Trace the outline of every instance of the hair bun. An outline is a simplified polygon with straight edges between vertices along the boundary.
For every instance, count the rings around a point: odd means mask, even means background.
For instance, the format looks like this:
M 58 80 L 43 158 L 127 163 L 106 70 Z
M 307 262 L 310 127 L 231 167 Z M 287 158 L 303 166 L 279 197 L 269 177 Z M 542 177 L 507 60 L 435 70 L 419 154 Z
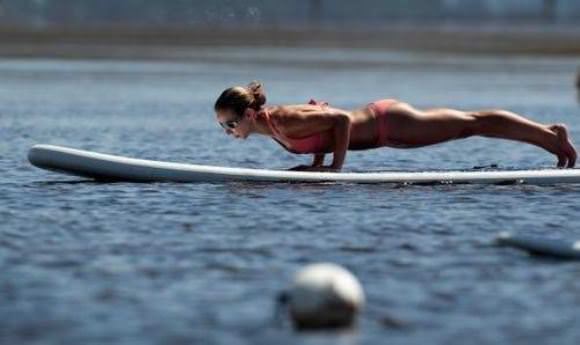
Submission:
M 264 89 L 262 84 L 258 81 L 253 81 L 247 85 L 247 89 L 249 93 L 253 96 L 253 101 L 250 106 L 252 108 L 256 110 L 259 110 L 266 102 L 266 97 Z

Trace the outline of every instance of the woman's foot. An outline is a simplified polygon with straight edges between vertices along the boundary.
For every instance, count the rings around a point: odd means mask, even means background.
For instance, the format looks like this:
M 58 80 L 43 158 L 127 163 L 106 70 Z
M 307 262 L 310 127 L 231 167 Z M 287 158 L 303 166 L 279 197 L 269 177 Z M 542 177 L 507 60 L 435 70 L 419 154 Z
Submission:
M 555 153 L 558 158 L 558 162 L 557 166 L 561 168 L 564 167 L 570 168 L 574 167 L 577 157 L 577 153 L 568 135 L 568 131 L 565 125 L 561 124 L 555 124 L 550 126 L 549 125 L 549 129 L 557 135 L 558 149 Z

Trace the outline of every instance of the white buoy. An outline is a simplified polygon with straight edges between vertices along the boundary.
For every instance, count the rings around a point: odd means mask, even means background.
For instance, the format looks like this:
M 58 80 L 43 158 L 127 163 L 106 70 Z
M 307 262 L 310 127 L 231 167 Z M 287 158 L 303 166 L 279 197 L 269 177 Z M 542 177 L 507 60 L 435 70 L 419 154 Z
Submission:
M 289 312 L 295 327 L 299 329 L 332 328 L 347 327 L 353 325 L 357 315 L 364 305 L 365 298 L 363 290 L 357 279 L 347 270 L 340 266 L 330 263 L 318 263 L 306 266 L 295 275 L 292 286 L 288 293 L 289 301 Z

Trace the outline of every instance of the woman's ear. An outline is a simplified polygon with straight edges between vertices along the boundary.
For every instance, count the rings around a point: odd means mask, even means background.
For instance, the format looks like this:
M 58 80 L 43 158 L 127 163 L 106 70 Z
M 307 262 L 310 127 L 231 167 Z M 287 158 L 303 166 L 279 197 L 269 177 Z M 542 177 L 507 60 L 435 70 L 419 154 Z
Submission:
M 244 117 L 246 117 L 253 122 L 254 121 L 256 120 L 257 114 L 256 110 L 253 109 L 248 107 L 244 112 Z

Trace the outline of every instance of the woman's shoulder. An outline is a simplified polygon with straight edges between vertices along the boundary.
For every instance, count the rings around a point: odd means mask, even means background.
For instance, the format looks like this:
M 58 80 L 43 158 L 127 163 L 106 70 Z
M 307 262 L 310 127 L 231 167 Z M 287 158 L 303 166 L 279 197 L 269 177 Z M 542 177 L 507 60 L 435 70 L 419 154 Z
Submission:
M 313 106 L 329 107 L 329 103 L 325 101 L 316 100 L 314 99 L 310 99 L 309 101 L 305 103 L 293 104 L 287 104 L 283 105 L 271 106 L 271 108 L 277 108 L 281 111 L 289 111 L 305 109 L 309 109 Z
M 313 116 L 321 113 L 321 108 L 306 104 L 289 104 L 285 105 L 280 105 L 269 107 L 270 121 L 272 122 L 277 126 L 281 126 L 285 128 L 291 129 L 295 127 L 300 127 L 304 126 L 304 120 L 313 118 Z
M 270 113 L 273 114 L 277 118 L 289 117 L 293 117 L 297 115 L 301 115 L 302 113 L 312 111 L 313 109 L 312 105 L 306 104 L 286 104 L 284 105 L 279 105 L 270 107 Z

